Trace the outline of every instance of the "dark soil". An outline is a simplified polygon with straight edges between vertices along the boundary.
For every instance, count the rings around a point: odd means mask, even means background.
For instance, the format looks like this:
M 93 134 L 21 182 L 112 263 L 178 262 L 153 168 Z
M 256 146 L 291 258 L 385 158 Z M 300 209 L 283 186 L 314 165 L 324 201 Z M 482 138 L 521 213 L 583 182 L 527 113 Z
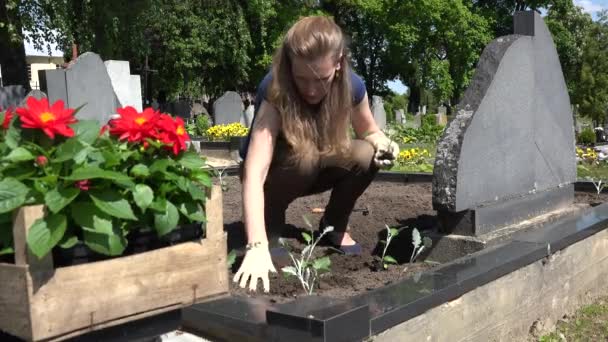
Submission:
M 368 214 L 356 210 L 351 216 L 349 224 L 353 238 L 362 245 L 364 252 L 362 256 L 345 256 L 326 246 L 319 246 L 315 255 L 329 255 L 331 260 L 331 271 L 321 277 L 317 294 L 339 298 L 345 298 L 374 289 L 433 267 L 431 263 L 421 262 L 409 263 L 413 247 L 410 233 L 414 227 L 421 231 L 432 229 L 436 224 L 436 213 L 432 208 L 431 183 L 415 183 L 411 184 L 375 181 L 357 201 L 356 209 L 367 209 Z M 306 214 L 315 230 L 322 214 L 312 212 L 313 208 L 324 208 L 329 198 L 329 192 L 301 198 L 290 204 L 287 213 L 287 221 L 289 228 L 284 235 L 294 249 L 300 250 L 304 247 L 301 232 L 308 229 L 302 216 Z M 228 246 L 229 250 L 241 248 L 246 243 L 242 221 L 241 185 L 237 177 L 227 177 L 225 181 L 226 189 L 224 193 L 224 220 L 229 239 Z M 270 283 L 271 287 L 270 294 L 264 296 L 275 302 L 284 302 L 305 293 L 296 277 L 284 277 L 277 266 L 278 274 L 271 274 Z M 387 253 L 398 261 L 399 265 L 389 265 L 388 270 L 378 270 L 378 255 L 382 253 L 383 244 L 378 242 L 386 238 L 385 224 L 391 227 L 406 227 L 391 243 Z M 608 200 L 608 194 L 602 194 L 599 198 L 593 193 L 576 193 L 576 203 L 594 203 Z M 246 290 L 240 288 L 231 281 L 231 290 L 233 294 L 250 295 Z M 242 258 L 238 258 L 232 269 L 231 278 L 238 268 Z M 261 296 L 261 281 L 256 295 Z

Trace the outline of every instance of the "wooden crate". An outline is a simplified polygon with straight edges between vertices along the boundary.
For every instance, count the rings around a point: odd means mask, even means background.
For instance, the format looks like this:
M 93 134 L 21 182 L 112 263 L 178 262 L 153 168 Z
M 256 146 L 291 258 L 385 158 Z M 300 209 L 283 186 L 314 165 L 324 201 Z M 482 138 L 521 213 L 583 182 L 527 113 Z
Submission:
M 203 299 L 219 296 L 228 292 L 227 239 L 223 231 L 222 196 L 220 186 L 213 186 L 206 204 L 207 225 L 206 238 L 199 241 L 183 243 L 134 255 L 67 267 L 54 268 L 51 254 L 40 261 L 28 252 L 25 241 L 27 230 L 35 220 L 43 215 L 43 206 L 26 207 L 18 211 L 13 229 L 15 245 L 15 264 L 0 263 L 0 330 L 27 340 L 61 340 L 95 330 L 190 305 Z

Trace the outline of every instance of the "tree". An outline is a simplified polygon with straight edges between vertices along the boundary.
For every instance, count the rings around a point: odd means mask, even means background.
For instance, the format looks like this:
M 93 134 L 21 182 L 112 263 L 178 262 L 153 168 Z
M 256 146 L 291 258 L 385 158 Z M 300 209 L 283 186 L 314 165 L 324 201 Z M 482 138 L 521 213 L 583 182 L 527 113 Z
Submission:
M 567 85 L 569 93 L 571 98 L 575 98 L 580 78 L 583 59 L 583 46 L 592 24 L 592 19 L 590 15 L 583 12 L 582 8 L 575 6 L 571 0 L 555 0 L 549 7 L 545 21 L 552 35 L 559 57 L 562 69 Z
M 585 116 L 591 117 L 596 124 L 604 124 L 606 121 L 606 116 L 608 109 L 608 59 L 605 57 L 608 56 L 608 11 L 605 10 L 599 14 L 599 19 L 591 25 L 589 32 L 584 43 L 580 80 L 575 99 L 579 105 L 580 113 Z

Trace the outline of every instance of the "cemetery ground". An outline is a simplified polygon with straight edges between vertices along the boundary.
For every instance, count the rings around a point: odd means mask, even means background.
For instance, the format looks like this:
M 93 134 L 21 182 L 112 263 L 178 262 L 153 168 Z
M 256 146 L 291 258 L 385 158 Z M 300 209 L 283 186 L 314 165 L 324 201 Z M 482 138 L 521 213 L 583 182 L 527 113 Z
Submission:
M 608 339 L 608 298 L 601 298 L 591 305 L 585 306 L 580 309 L 573 315 L 563 317 L 563 319 L 557 322 L 557 326 L 554 332 L 543 336 L 538 340 L 541 342 L 578 341 L 599 341 Z
M 326 246 L 317 246 L 315 256 L 329 255 L 331 260 L 330 271 L 320 277 L 319 287 L 314 294 L 336 298 L 346 298 L 369 291 L 418 274 L 435 267 L 438 263 L 421 259 L 413 263 L 409 263 L 413 247 L 411 237 L 412 228 L 416 228 L 424 235 L 437 226 L 437 216 L 431 205 L 431 182 L 411 183 L 400 183 L 375 180 L 359 199 L 349 222 L 353 238 L 363 246 L 362 256 L 345 256 Z M 309 230 L 302 216 L 307 216 L 315 230 L 322 214 L 313 212 L 315 208 L 324 208 L 329 198 L 329 191 L 325 193 L 299 198 L 290 205 L 287 211 L 287 227 L 285 236 L 290 246 L 296 250 L 301 250 L 305 245 L 300 233 Z M 246 244 L 242 222 L 241 197 L 241 184 L 237 176 L 224 177 L 225 190 L 223 194 L 224 214 L 224 228 L 228 233 L 228 251 L 242 247 Z M 297 297 L 304 296 L 305 292 L 296 277 L 286 277 L 277 266 L 277 274 L 271 274 L 270 294 L 262 294 L 261 282 L 258 286 L 258 293 L 252 294 L 231 282 L 231 291 L 233 295 L 246 296 L 262 296 L 276 303 L 288 302 Z M 384 245 L 380 241 L 386 238 L 386 225 L 396 228 L 408 227 L 392 240 L 386 254 L 395 258 L 399 264 L 389 266 L 387 270 L 377 270 L 376 263 Z M 608 195 L 576 191 L 575 196 L 575 203 L 591 206 L 608 199 Z M 237 271 L 241 258 L 237 257 L 236 263 L 232 265 L 232 276 Z

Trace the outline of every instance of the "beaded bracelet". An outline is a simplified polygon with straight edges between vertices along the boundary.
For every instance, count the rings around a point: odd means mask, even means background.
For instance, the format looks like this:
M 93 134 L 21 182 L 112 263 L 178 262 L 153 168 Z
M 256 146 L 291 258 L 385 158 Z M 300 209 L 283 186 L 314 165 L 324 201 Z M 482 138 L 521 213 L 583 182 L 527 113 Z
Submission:
M 260 247 L 260 246 L 268 244 L 266 242 L 256 241 L 258 242 L 248 243 L 246 246 L 246 250 L 248 251 L 254 248 Z

